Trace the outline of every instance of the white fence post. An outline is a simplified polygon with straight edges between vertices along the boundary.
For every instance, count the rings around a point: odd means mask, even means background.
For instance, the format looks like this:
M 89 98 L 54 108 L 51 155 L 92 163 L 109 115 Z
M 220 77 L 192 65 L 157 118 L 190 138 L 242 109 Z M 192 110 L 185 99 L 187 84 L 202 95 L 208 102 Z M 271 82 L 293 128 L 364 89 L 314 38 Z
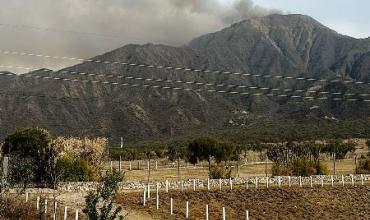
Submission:
M 150 188 L 150 183 L 148 183 L 148 184 L 147 188 L 148 187 L 147 191 L 148 195 L 147 197 L 149 200 L 151 195 Z
M 322 176 L 321 181 L 321 187 L 325 186 L 324 185 L 324 178 L 326 177 Z
M 210 191 L 210 180 L 211 179 L 207 178 L 207 190 Z
M 221 192 L 222 188 L 222 181 L 223 180 L 219 179 L 219 189 Z
M 299 176 L 299 186 L 302 187 L 302 178 L 303 177 Z
M 269 188 L 269 177 L 266 177 L 266 188 Z
M 345 182 L 344 175 L 341 176 L 342 182 L 342 186 L 344 187 L 345 186 Z
M 246 189 L 249 189 L 249 178 L 247 176 L 246 180 L 245 185 L 246 183 Z
M 158 161 L 155 161 L 155 170 L 158 170 Z
M 257 190 L 258 186 L 258 177 L 255 177 L 255 187 Z
M 67 220 L 68 207 L 66 206 L 65 205 L 64 212 L 64 218 L 62 219 Z
M 40 208 L 39 206 L 40 204 L 40 197 L 39 196 L 37 197 L 36 206 L 37 210 L 41 209 Z
M 29 192 L 26 192 L 25 197 L 25 201 L 27 204 L 29 197 Z
M 79 211 L 80 210 L 76 209 L 75 214 L 75 220 L 78 220 L 79 218 Z
M 355 185 L 354 180 L 354 175 L 352 173 L 351 178 L 352 186 L 354 186 Z
M 331 186 L 334 187 L 334 178 L 332 174 L 331 179 Z
M 190 202 L 186 201 L 186 219 L 190 218 L 189 217 L 189 203 Z
M 230 190 L 234 189 L 233 188 L 233 182 L 231 178 L 230 177 L 229 183 L 230 181 Z
M 313 185 L 313 178 L 314 177 L 310 176 L 310 186 L 312 189 Z
M 209 220 L 209 212 L 208 208 L 209 208 L 207 203 L 206 207 L 206 211 L 205 218 L 207 220 Z
M 168 194 L 169 188 L 169 183 L 167 179 L 165 182 L 166 191 Z
M 159 184 L 157 181 L 156 188 L 156 208 L 158 211 L 159 207 Z
M 361 185 L 364 185 L 364 177 L 362 173 L 361 176 Z
M 47 207 L 48 203 L 48 201 L 46 198 L 44 202 L 45 203 L 44 206 L 45 211 L 44 209 L 45 213 L 46 214 L 47 214 L 47 210 L 48 206 Z
M 144 185 L 143 201 L 143 206 L 147 205 L 146 204 L 146 197 L 147 193 L 147 189 Z
M 173 198 L 170 198 L 170 215 L 173 215 Z
M 249 220 L 249 212 L 250 211 L 246 210 L 246 220 Z
M 181 191 L 184 191 L 184 180 L 181 180 Z
M 193 183 L 193 191 L 196 191 L 196 182 L 194 178 Z
M 224 206 L 222 209 L 222 219 L 225 220 L 226 220 L 226 211 Z
M 278 186 L 280 189 L 281 185 L 281 176 L 278 176 Z
M 291 176 L 289 176 L 288 179 L 288 185 L 290 189 L 291 186 Z
M 132 168 L 132 162 L 130 160 L 129 165 L 129 169 L 131 172 Z
M 57 201 L 54 201 L 54 205 L 53 216 L 53 220 L 56 220 L 57 206 Z

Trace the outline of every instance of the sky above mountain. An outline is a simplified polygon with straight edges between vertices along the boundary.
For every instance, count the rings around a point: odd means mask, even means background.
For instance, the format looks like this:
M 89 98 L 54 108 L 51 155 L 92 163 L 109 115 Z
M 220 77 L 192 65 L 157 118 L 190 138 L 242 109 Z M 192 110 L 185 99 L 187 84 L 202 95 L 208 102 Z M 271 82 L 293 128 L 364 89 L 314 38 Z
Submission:
M 363 0 L 350 1 L 336 0 L 328 0 L 324 1 L 316 0 L 208 0 L 110 0 L 106 1 L 96 0 L 65 0 L 61 1 L 39 0 L 26 0 L 10 1 L 0 0 L 2 7 L 0 7 L 0 50 L 4 50 L 78 57 L 91 57 L 122 46 L 129 43 L 157 43 L 173 45 L 183 45 L 193 38 L 209 32 L 215 32 L 235 22 L 252 17 L 267 15 L 273 13 L 300 13 L 310 15 L 324 24 L 341 33 L 356 37 L 365 37 L 370 35 L 370 19 L 365 10 L 370 8 L 370 2 Z M 73 62 L 27 57 L 5 56 L 0 53 L 0 65 L 26 66 L 35 68 L 42 67 L 57 69 L 73 64 Z M 25 72 L 18 69 L 8 69 L 14 72 Z

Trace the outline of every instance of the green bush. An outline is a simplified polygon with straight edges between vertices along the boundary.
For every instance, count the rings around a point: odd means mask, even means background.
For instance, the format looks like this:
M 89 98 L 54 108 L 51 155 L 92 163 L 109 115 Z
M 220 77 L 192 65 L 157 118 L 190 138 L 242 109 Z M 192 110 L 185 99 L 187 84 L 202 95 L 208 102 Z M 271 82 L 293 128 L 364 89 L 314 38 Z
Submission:
M 370 174 L 370 158 L 366 158 L 368 159 L 362 159 L 359 161 L 359 165 L 357 167 L 355 171 L 358 174 Z
M 57 167 L 58 173 L 62 174 L 61 175 L 60 180 L 63 181 L 96 181 L 98 178 L 98 170 L 89 164 L 87 160 L 81 158 L 77 158 L 63 157 L 64 158 L 59 158 L 57 162 Z
M 284 165 L 275 163 L 273 164 L 271 169 L 273 177 L 274 176 L 284 176 L 282 175 L 291 176 L 303 176 L 320 175 L 324 175 L 328 174 L 328 169 L 326 165 L 322 163 L 318 162 L 311 161 L 305 157 L 300 157 L 302 158 L 297 158 L 290 162 L 288 165 Z
M 223 166 L 212 166 L 210 172 L 210 179 L 228 179 L 232 177 L 233 177 L 232 169 L 230 168 L 227 169 Z

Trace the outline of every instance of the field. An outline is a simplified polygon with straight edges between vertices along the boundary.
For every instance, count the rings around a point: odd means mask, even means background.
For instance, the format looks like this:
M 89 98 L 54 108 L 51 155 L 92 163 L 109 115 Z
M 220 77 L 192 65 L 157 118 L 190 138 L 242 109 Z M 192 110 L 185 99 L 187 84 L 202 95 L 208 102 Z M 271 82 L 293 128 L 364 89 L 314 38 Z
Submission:
M 140 212 L 143 219 L 151 219 L 150 216 L 154 219 L 185 219 L 185 205 L 186 201 L 190 201 L 189 210 L 190 219 L 205 219 L 205 207 L 208 203 L 209 209 L 210 219 L 221 219 L 222 213 L 222 207 L 226 207 L 226 219 L 245 219 L 245 210 L 249 210 L 251 219 L 357 219 L 367 219 L 370 215 L 370 187 L 349 187 L 344 189 L 340 187 L 334 188 L 305 188 L 263 189 L 237 189 L 232 191 L 212 192 L 201 191 L 195 192 L 189 191 L 181 193 L 181 192 L 160 193 L 160 210 L 156 210 L 155 198 L 149 201 L 146 207 L 142 206 L 141 193 L 129 193 L 120 195 L 117 202 L 129 210 L 134 210 L 133 216 L 138 216 Z M 174 215 L 170 217 L 170 198 L 171 196 L 174 200 Z

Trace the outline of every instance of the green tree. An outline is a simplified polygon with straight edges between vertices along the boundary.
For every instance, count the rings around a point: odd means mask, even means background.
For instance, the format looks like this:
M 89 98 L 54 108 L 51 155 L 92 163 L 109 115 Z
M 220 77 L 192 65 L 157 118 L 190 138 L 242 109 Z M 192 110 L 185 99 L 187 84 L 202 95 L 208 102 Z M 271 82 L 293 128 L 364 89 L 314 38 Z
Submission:
M 198 137 L 189 143 L 188 148 L 188 156 L 189 162 L 195 164 L 199 162 L 200 161 L 207 161 L 208 163 L 209 173 L 210 175 L 211 169 L 211 159 L 217 154 L 218 146 L 217 140 L 213 138 L 209 137 Z
M 9 155 L 11 161 L 13 157 L 26 160 L 33 161 L 32 166 L 27 166 L 32 169 L 35 183 L 39 186 L 52 186 L 53 184 L 52 172 L 55 162 L 55 150 L 51 143 L 52 136 L 47 130 L 38 128 L 23 128 L 17 130 L 6 138 L 2 148 L 3 155 Z M 16 171 L 9 171 L 14 173 Z
M 88 220 L 113 220 L 118 218 L 123 220 L 123 216 L 118 215 L 123 208 L 119 206 L 113 209 L 113 200 L 118 190 L 118 183 L 122 181 L 123 179 L 122 175 L 115 171 L 107 173 L 108 174 L 103 178 L 103 182 L 101 186 L 99 186 L 96 192 L 90 192 L 85 198 L 86 205 L 83 211 L 85 213 Z

